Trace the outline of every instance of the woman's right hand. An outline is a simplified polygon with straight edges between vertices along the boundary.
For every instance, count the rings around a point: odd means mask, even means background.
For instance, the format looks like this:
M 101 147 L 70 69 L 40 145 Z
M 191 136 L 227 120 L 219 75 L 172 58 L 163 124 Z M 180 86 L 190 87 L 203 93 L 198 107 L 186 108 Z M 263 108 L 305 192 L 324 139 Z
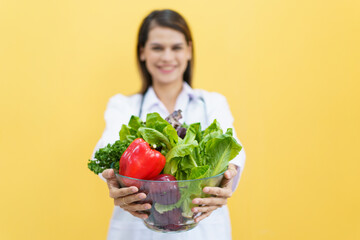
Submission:
M 138 190 L 138 188 L 134 186 L 122 188 L 120 188 L 114 173 L 114 169 L 107 169 L 102 172 L 102 176 L 106 179 L 109 190 L 110 197 L 114 199 L 114 205 L 119 207 L 129 212 L 134 216 L 145 220 L 148 216 L 147 214 L 139 212 L 140 211 L 148 210 L 152 207 L 149 203 L 141 204 L 135 202 L 142 200 L 146 198 L 146 193 L 139 193 L 135 194 Z

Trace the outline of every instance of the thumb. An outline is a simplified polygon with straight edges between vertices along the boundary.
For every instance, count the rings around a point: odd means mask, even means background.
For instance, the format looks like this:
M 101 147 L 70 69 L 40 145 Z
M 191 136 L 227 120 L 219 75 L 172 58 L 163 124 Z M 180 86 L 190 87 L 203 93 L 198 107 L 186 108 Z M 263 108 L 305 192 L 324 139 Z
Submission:
M 237 170 L 234 164 L 229 164 L 228 169 L 224 174 L 226 179 L 230 180 L 237 175 Z
M 111 180 L 110 179 L 115 177 L 114 170 L 112 169 L 107 169 L 102 172 L 102 176 L 107 180 Z
M 228 169 L 224 174 L 224 177 L 221 183 L 222 188 L 223 187 L 228 187 L 229 189 L 232 185 L 232 181 L 234 177 L 235 177 L 237 173 L 237 169 L 236 169 L 235 165 L 231 164 L 229 164 Z
M 117 188 L 119 187 L 118 181 L 117 180 L 113 169 L 107 169 L 102 172 L 102 175 L 105 179 L 108 185 L 109 189 L 114 188 L 114 187 Z

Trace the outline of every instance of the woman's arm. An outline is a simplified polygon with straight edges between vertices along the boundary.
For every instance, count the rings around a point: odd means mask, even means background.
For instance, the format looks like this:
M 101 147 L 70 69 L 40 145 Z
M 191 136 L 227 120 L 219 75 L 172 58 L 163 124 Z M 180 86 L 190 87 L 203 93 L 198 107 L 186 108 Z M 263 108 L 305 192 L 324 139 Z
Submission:
M 244 148 L 237 136 L 236 131 L 233 125 L 234 119 L 230 110 L 230 108 L 225 97 L 218 93 L 214 92 L 208 93 L 204 93 L 204 99 L 206 103 L 208 119 L 211 121 L 216 119 L 219 123 L 224 132 L 225 132 L 227 128 L 233 128 L 233 136 L 242 147 L 240 152 L 233 160 L 229 161 L 236 166 L 237 173 L 234 177 L 233 183 L 232 190 L 235 191 L 241 176 L 243 170 L 245 165 L 245 159 L 246 157 Z
M 231 197 L 233 192 L 232 187 L 234 178 L 237 174 L 236 166 L 233 164 L 229 164 L 228 170 L 224 173 L 224 177 L 219 187 L 205 187 L 203 190 L 204 193 L 213 195 L 213 197 L 205 198 L 197 198 L 193 199 L 192 203 L 201 205 L 192 209 L 192 212 L 197 213 L 203 213 L 195 219 L 196 223 L 204 219 L 209 216 L 215 210 L 227 204 L 227 199 Z
M 122 124 L 127 122 L 130 118 L 130 115 L 134 113 L 130 110 L 136 109 L 132 105 L 134 101 L 130 101 L 129 98 L 119 94 L 117 94 L 109 100 L 104 116 L 106 125 L 105 129 L 92 154 L 92 159 L 94 159 L 95 153 L 98 149 L 104 147 L 109 143 L 115 142 L 119 137 L 119 132 Z M 151 204 L 140 204 L 135 202 L 146 198 L 146 193 L 137 193 L 138 189 L 134 186 L 125 188 L 120 188 L 114 173 L 113 169 L 106 169 L 100 175 L 99 173 L 100 178 L 107 182 L 107 184 L 109 191 L 109 195 L 114 201 L 114 205 L 118 206 L 132 214 L 134 216 L 143 219 L 147 218 L 148 214 L 137 212 L 140 211 L 151 209 Z
M 195 219 L 196 223 L 204 219 L 209 216 L 215 210 L 227 204 L 227 199 L 230 198 L 237 187 L 242 172 L 245 164 L 245 153 L 243 147 L 238 156 L 233 159 L 230 163 L 228 169 L 224 174 L 224 177 L 220 186 L 221 187 L 206 187 L 203 189 L 204 193 L 209 194 L 214 196 L 207 198 L 199 198 L 193 199 L 193 203 L 201 206 L 191 209 L 195 213 L 203 213 Z M 208 119 L 211 120 L 217 119 L 221 127 L 225 132 L 227 128 L 232 128 L 234 138 L 242 145 L 238 139 L 235 131 L 233 125 L 233 118 L 228 104 L 225 97 L 220 94 L 216 93 L 204 93 L 204 99 L 208 107 L 207 111 Z

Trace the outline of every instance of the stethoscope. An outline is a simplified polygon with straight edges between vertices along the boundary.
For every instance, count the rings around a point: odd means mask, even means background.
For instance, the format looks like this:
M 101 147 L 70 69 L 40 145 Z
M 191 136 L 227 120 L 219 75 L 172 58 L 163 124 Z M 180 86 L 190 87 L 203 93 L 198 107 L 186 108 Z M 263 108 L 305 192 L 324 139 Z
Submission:
M 206 113 L 207 113 L 207 109 L 205 101 L 203 97 L 202 96 L 198 96 L 198 99 L 203 103 L 204 117 L 205 123 L 207 127 L 209 124 L 208 117 Z M 144 99 L 147 92 L 147 89 L 143 95 L 142 93 L 142 96 L 139 111 L 138 117 L 141 119 L 141 115 L 142 115 Z M 186 117 L 189 116 L 188 113 L 189 106 L 194 100 L 195 99 L 189 96 L 189 101 L 187 105 L 185 110 L 181 109 L 183 112 L 184 110 L 184 115 L 182 115 Z

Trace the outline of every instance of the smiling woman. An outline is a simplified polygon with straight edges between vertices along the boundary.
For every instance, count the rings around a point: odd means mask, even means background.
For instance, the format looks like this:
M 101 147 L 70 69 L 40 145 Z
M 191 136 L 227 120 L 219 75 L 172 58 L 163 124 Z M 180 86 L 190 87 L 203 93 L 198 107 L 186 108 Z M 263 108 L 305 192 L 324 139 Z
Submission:
M 122 124 L 126 124 L 132 115 L 139 116 L 142 120 L 149 113 L 157 112 L 163 119 L 175 110 L 182 110 L 183 114 L 182 123 L 190 124 L 200 122 L 199 127 L 203 129 L 207 128 L 215 118 L 220 124 L 222 129 L 233 128 L 233 118 L 225 97 L 217 93 L 191 88 L 192 72 L 194 57 L 194 48 L 190 30 L 183 17 L 175 11 L 168 10 L 154 11 L 147 16 L 142 23 L 138 34 L 137 59 L 143 82 L 141 93 L 130 96 L 125 96 L 118 94 L 111 98 L 105 113 L 106 127 L 102 137 L 98 143 L 95 150 L 103 147 L 118 140 Z M 170 235 L 166 235 L 152 231 L 146 228 L 141 220 L 149 217 L 143 210 L 153 209 L 150 202 L 138 202 L 146 197 L 146 193 L 138 193 L 139 189 L 135 186 L 119 188 L 113 169 L 105 169 L 102 174 L 107 182 L 111 198 L 113 198 L 115 207 L 108 234 L 108 239 L 127 239 L 131 240 L 144 239 L 161 239 L 165 237 L 170 240 L 185 239 L 222 239 L 227 240 L 231 239 L 231 233 L 229 216 L 226 204 L 236 187 L 243 169 L 245 160 L 245 154 L 242 148 L 238 156 L 230 162 L 228 170 L 224 174 L 223 180 L 220 187 L 206 187 L 202 189 L 204 193 L 212 195 L 212 197 L 204 198 L 186 199 L 194 206 L 187 215 L 182 217 L 194 218 L 196 223 L 200 222 L 198 226 L 191 231 L 178 233 Z M 234 131 L 233 136 L 237 138 Z
M 150 71 L 148 62 L 151 62 L 151 59 L 159 59 L 161 57 L 164 62 L 157 64 L 163 65 L 163 69 L 165 72 L 165 65 L 170 65 L 170 69 L 175 64 L 186 64 L 181 66 L 176 65 L 177 68 L 185 67 L 182 71 L 181 80 L 191 85 L 192 75 L 192 70 L 194 63 L 194 46 L 192 36 L 188 25 L 183 17 L 175 11 L 167 10 L 161 11 L 154 11 L 147 16 L 143 21 L 139 30 L 138 36 L 137 53 L 138 66 L 142 75 L 142 79 L 143 83 L 142 92 L 144 94 L 153 81 L 153 77 Z M 175 56 L 181 62 L 175 62 L 174 59 Z
M 146 46 L 140 48 L 140 58 L 145 64 L 147 70 L 151 76 L 152 84 L 155 88 L 161 87 L 166 88 L 170 91 L 173 89 L 181 89 L 183 79 L 183 75 L 187 67 L 192 55 L 192 49 L 191 42 L 188 43 L 182 33 L 176 30 L 170 28 L 158 26 L 154 23 L 152 28 L 149 32 L 148 40 L 145 45 Z M 173 107 L 175 104 L 174 100 L 168 104 L 165 100 L 165 104 L 170 113 L 174 111 Z M 164 96 L 159 96 L 160 100 L 164 100 Z
M 152 81 L 153 85 L 164 84 L 175 84 L 173 83 L 181 84 L 183 80 L 183 74 L 191 58 L 192 50 L 191 43 L 187 43 L 183 34 L 175 30 L 168 28 L 157 26 L 155 25 L 149 33 L 149 37 L 147 43 L 141 49 L 140 59 L 145 62 L 147 69 L 152 77 Z

